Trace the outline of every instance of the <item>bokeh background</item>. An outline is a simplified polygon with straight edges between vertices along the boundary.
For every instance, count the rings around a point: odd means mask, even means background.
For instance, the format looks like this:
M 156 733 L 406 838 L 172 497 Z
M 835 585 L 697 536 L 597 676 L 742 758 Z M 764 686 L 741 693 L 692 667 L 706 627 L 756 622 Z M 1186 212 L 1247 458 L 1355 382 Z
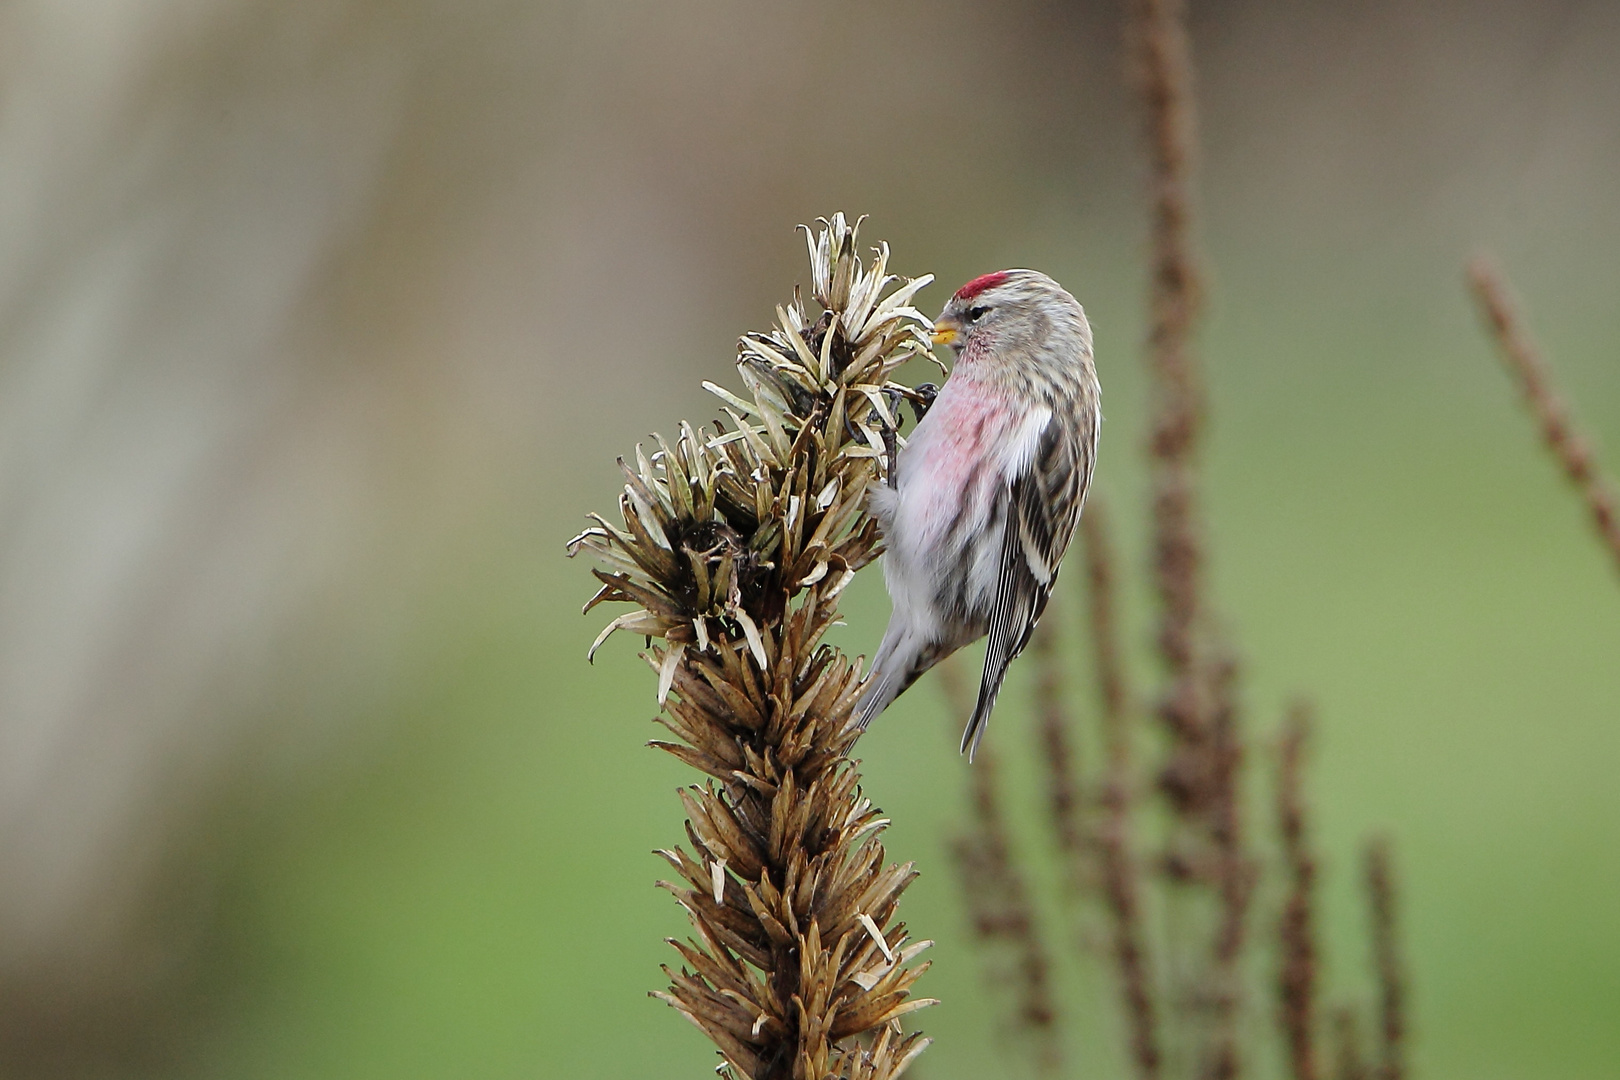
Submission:
M 649 851 L 680 839 L 679 764 L 647 749 L 653 680 L 621 639 L 586 667 L 588 568 L 561 558 L 585 511 L 614 504 L 617 457 L 651 432 L 712 414 L 698 380 L 728 378 L 735 335 L 764 325 L 806 271 L 795 225 L 836 209 L 865 214 L 901 272 L 938 274 L 925 309 L 970 275 L 1012 264 L 1046 268 L 1083 299 L 1095 323 L 1108 415 L 1098 482 L 1130 551 L 1132 645 L 1150 643 L 1142 542 L 1144 170 L 1116 3 L 380 0 L 14 0 L 0 9 L 0 1074 L 21 1077 L 617 1077 L 706 1074 L 713 1052 L 676 1014 L 646 997 L 684 924 Z M 1620 584 L 1534 438 L 1462 292 L 1460 262 L 1479 243 L 1501 253 L 1584 420 L 1620 461 L 1620 6 L 1605 2 L 1233 2 L 1193 5 L 1204 146 L 1200 233 L 1212 280 L 1203 346 L 1212 394 L 1208 497 L 1217 602 L 1241 649 L 1256 761 L 1287 697 L 1308 691 L 1322 712 L 1314 774 L 1333 996 L 1366 990 L 1355 847 L 1369 829 L 1390 830 L 1403 871 L 1419 1077 L 1614 1077 L 1620 1059 Z M 940 1039 L 918 1071 L 931 1079 L 1016 1074 L 968 938 L 944 843 L 960 820 L 961 770 L 935 688 L 922 683 L 863 741 L 868 791 L 894 819 L 889 851 L 923 870 L 905 903 L 913 931 L 939 940 L 923 1026 Z M 1078 961 L 1063 976 L 1071 1054 L 1102 1076 L 1116 1063 L 1106 985 Z M 1038 813 L 1020 685 L 1011 687 L 996 724 L 1020 821 Z M 875 574 L 854 587 L 841 644 L 869 652 L 887 613 Z M 1085 920 L 1049 907 L 1047 925 L 1066 957 L 1080 956 Z M 1026 830 L 1023 854 L 1040 877 L 1051 858 L 1041 834 Z M 1262 1042 L 1254 1075 L 1277 1076 L 1281 1058 Z M 1270 821 L 1258 786 L 1250 818 L 1263 841 Z M 1261 894 L 1254 926 L 1266 935 L 1277 898 Z

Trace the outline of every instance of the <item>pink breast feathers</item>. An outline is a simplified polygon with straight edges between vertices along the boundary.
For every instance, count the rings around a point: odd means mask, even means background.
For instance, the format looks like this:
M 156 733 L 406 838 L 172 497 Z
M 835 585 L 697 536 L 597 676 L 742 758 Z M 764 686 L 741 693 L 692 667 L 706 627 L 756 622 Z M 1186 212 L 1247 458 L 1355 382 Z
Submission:
M 969 380 L 952 378 L 929 414 L 931 432 L 919 442 L 918 466 L 906 485 L 907 510 L 920 516 L 912 522 L 916 535 L 937 543 L 962 511 L 976 519 L 988 511 L 987 503 L 999 484 L 998 462 L 988 460 L 988 454 L 1010 427 L 1011 418 L 1003 405 Z

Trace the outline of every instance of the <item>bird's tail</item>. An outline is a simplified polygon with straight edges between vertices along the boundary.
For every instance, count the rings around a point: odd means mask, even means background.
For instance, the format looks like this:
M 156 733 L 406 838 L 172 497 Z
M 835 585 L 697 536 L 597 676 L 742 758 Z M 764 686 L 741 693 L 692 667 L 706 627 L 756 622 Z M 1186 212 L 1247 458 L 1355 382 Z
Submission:
M 917 642 L 907 629 L 891 626 L 874 658 L 867 689 L 858 703 L 853 723 L 861 732 L 924 673 L 946 655 L 939 647 L 931 643 Z
M 988 722 L 1005 675 L 1006 664 L 996 665 L 987 661 L 975 707 L 962 736 L 960 751 L 968 756 L 970 764 L 987 729 Z
M 903 691 L 900 682 L 889 673 L 874 672 L 870 679 L 871 684 L 864 693 L 857 708 L 854 722 L 858 730 L 865 731 L 870 724 Z

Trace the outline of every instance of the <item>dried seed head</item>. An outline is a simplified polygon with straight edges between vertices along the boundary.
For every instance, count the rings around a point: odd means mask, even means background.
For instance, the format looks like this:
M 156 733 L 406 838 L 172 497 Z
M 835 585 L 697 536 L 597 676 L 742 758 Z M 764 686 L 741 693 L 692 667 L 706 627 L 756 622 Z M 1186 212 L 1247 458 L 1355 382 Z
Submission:
M 724 1057 L 720 1075 L 753 1080 L 889 1080 L 900 1075 L 928 1042 L 899 1028 L 899 1018 L 932 1002 L 908 996 L 927 965 L 913 963 L 927 942 L 911 944 L 895 913 L 899 895 L 915 875 L 909 865 L 886 865 L 880 835 L 887 822 L 859 791 L 850 718 L 860 692 L 860 669 L 821 639 L 836 619 L 836 600 L 856 571 L 876 557 L 880 536 L 865 507 L 866 490 L 885 476 L 885 438 L 896 426 L 885 396 L 912 392 L 889 379 L 908 358 L 929 354 L 928 321 L 909 301 L 929 279 L 904 280 L 888 273 L 886 245 L 865 268 L 857 256 L 856 229 L 840 214 L 808 231 L 814 316 L 797 293 L 770 332 L 744 335 L 737 346 L 741 394 L 707 383 L 727 417 L 708 430 L 682 423 L 678 437 L 625 465 L 620 527 L 599 516 L 568 547 L 594 555 L 601 587 L 586 609 L 608 600 L 635 605 L 605 628 L 592 653 L 618 628 L 648 637 L 663 723 L 677 741 L 653 743 L 710 776 L 710 783 L 681 792 L 692 851 L 662 851 L 677 880 L 663 883 L 688 912 L 697 940 L 674 944 L 685 963 L 661 997 L 707 1034 Z

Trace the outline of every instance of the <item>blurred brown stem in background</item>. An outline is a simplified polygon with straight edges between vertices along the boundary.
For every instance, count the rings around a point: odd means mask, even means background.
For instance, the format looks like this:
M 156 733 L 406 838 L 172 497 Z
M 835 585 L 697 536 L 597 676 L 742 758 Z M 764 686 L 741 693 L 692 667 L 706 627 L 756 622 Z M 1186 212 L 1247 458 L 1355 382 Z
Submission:
M 951 843 L 974 935 L 981 946 L 991 950 L 985 961 L 993 964 L 995 951 L 1011 954 L 1012 971 L 992 974 L 991 983 L 1012 983 L 1014 996 L 1013 1030 L 1029 1037 L 1038 1074 L 1053 1077 L 1063 1075 L 1060 1021 L 1052 989 L 1052 960 L 1040 928 L 1031 890 L 1014 855 L 1010 831 L 1003 813 L 999 777 L 999 758 L 990 745 L 984 745 L 968 769 L 970 826 Z M 956 659 L 939 664 L 939 680 L 953 725 L 960 727 L 972 713 L 972 702 Z
M 1179 1014 L 1177 1063 L 1189 1077 L 1229 1080 L 1239 1075 L 1237 1020 L 1241 1002 L 1240 957 L 1252 877 L 1252 863 L 1244 853 L 1237 776 L 1243 755 L 1235 699 L 1236 660 L 1210 656 L 1199 637 L 1207 614 L 1202 593 L 1203 547 L 1197 493 L 1197 461 L 1205 397 L 1190 340 L 1202 293 L 1191 236 L 1196 119 L 1185 5 L 1177 0 L 1136 0 L 1130 30 L 1146 114 L 1150 169 L 1152 249 L 1149 358 L 1155 393 L 1149 457 L 1153 491 L 1154 570 L 1161 611 L 1158 643 L 1169 683 L 1158 708 L 1171 741 L 1159 784 L 1173 814 L 1164 865 L 1174 894 L 1172 919 L 1186 928 L 1171 959 L 1172 1006 Z
M 1522 396 L 1541 430 L 1542 438 L 1584 500 L 1599 536 L 1620 569 L 1620 498 L 1612 481 L 1604 475 L 1596 461 L 1589 441 L 1576 426 L 1568 406 L 1557 390 L 1550 367 L 1529 332 L 1504 274 L 1489 257 L 1481 255 L 1470 261 L 1467 269 L 1469 281 L 1488 326 L 1517 380 Z
M 1087 850 L 1081 770 L 1074 730 L 1075 726 L 1064 697 L 1063 656 L 1059 648 L 1058 621 L 1050 604 L 1045 617 L 1033 635 L 1031 653 L 1035 674 L 1035 714 L 1047 783 L 1047 806 L 1064 869 L 1065 885 L 1073 896 L 1085 891 L 1089 875 L 1086 859 Z
M 1368 844 L 1365 856 L 1365 880 L 1370 912 L 1374 963 L 1378 989 L 1379 1051 L 1376 1076 L 1380 1080 L 1404 1080 L 1406 1073 L 1404 1045 L 1407 1033 L 1405 975 L 1397 929 L 1396 888 L 1389 840 L 1380 836 Z
M 1132 1060 L 1140 1080 L 1158 1080 L 1162 1062 L 1157 1025 L 1157 1010 L 1142 918 L 1141 880 L 1133 843 L 1132 814 L 1135 792 L 1130 701 L 1116 624 L 1115 557 L 1101 500 L 1093 499 L 1081 521 L 1089 592 L 1089 623 L 1100 701 L 1100 715 L 1106 767 L 1098 799 L 1100 812 L 1095 834 L 1100 884 L 1111 923 L 1111 943 Z
M 1134 703 L 1124 664 L 1124 654 L 1119 642 L 1116 557 L 1107 510 L 1100 498 L 1094 496 L 1089 499 L 1080 524 L 1089 594 L 1088 618 L 1099 698 L 1102 731 L 1111 777 L 1128 781 L 1132 742 L 1130 720 Z
M 1279 925 L 1279 1024 L 1286 1040 L 1291 1073 L 1295 1080 L 1315 1080 L 1318 1075 L 1315 1043 L 1317 964 L 1314 894 L 1317 872 L 1316 858 L 1309 845 L 1303 789 L 1304 759 L 1311 726 L 1311 713 L 1308 704 L 1299 701 L 1289 710 L 1279 744 L 1276 801 L 1278 824 L 1289 881 L 1289 891 Z
M 1172 681 L 1172 691 L 1161 707 L 1167 721 L 1175 732 L 1197 730 L 1202 718 L 1196 684 L 1196 633 L 1200 610 L 1202 547 L 1199 534 L 1195 465 L 1202 425 L 1203 389 L 1189 341 L 1201 298 L 1201 285 L 1191 240 L 1191 195 L 1195 137 L 1195 117 L 1184 3 L 1179 0 L 1136 0 L 1130 29 L 1139 66 L 1138 82 L 1145 103 L 1150 161 L 1151 234 L 1149 363 L 1154 380 L 1154 411 L 1150 440 L 1152 474 L 1156 584 L 1163 609 L 1158 643 Z
M 1069 886 L 1096 890 L 1107 916 L 1127 1053 L 1138 1080 L 1236 1080 L 1243 1068 L 1246 1027 L 1240 1022 L 1246 987 L 1247 918 L 1261 866 L 1248 848 L 1241 798 L 1246 755 L 1238 698 L 1239 657 L 1211 616 L 1203 581 L 1204 542 L 1199 508 L 1197 458 L 1206 405 L 1191 337 L 1202 291 L 1190 236 L 1195 117 L 1185 6 L 1176 0 L 1135 0 L 1127 29 L 1147 118 L 1152 230 L 1148 363 L 1153 395 L 1149 465 L 1152 494 L 1151 570 L 1158 611 L 1156 643 L 1165 681 L 1155 707 L 1164 753 L 1154 778 L 1165 812 L 1159 874 L 1145 875 L 1133 846 L 1135 705 L 1119 635 L 1116 561 L 1103 508 L 1095 498 L 1080 521 L 1089 588 L 1089 625 L 1103 755 L 1094 779 L 1085 773 L 1068 707 L 1058 630 L 1044 625 L 1035 646 L 1034 719 L 1047 782 L 1047 810 Z M 1316 1042 L 1320 947 L 1314 912 L 1318 859 L 1310 847 L 1304 769 L 1310 710 L 1300 703 L 1290 710 L 1280 739 L 1275 798 L 1284 859 L 1286 898 L 1279 914 L 1275 1017 L 1294 1080 L 1317 1080 L 1324 1073 Z M 1039 1017 L 1055 1016 L 1044 949 L 1034 928 L 1034 908 L 1001 811 L 994 759 L 983 759 L 970 784 L 976 829 L 958 845 L 968 903 L 982 941 L 1002 935 L 1024 956 L 1025 1000 L 1040 1002 Z M 1368 876 L 1381 998 L 1380 1080 L 1402 1080 L 1403 991 L 1393 929 L 1394 896 L 1387 851 L 1380 843 L 1369 853 Z M 1370 1080 L 1350 1009 L 1337 1014 L 1336 1080 Z M 945 668 L 941 676 L 955 719 L 969 704 L 958 672 Z M 1156 938 L 1144 913 L 1161 905 L 1167 920 Z M 1050 1038 L 1027 1020 L 1023 1030 Z
M 1333 1010 L 1333 1026 L 1335 1041 L 1335 1063 L 1334 1080 L 1370 1080 L 1370 1074 L 1362 1052 L 1360 1030 L 1356 1010 L 1348 1005 Z
M 1213 704 L 1207 749 L 1208 789 L 1203 814 L 1211 850 L 1207 873 L 1212 876 L 1216 894 L 1216 926 L 1210 967 L 1202 986 L 1203 1004 L 1209 1010 L 1210 1034 L 1198 1075 L 1215 1080 L 1229 1080 L 1241 1074 L 1239 1016 L 1243 998 L 1241 962 L 1247 934 L 1247 912 L 1257 874 L 1256 862 L 1246 853 L 1240 802 L 1239 782 L 1246 752 L 1241 738 L 1236 697 L 1238 666 L 1235 658 L 1224 654 L 1213 665 Z

